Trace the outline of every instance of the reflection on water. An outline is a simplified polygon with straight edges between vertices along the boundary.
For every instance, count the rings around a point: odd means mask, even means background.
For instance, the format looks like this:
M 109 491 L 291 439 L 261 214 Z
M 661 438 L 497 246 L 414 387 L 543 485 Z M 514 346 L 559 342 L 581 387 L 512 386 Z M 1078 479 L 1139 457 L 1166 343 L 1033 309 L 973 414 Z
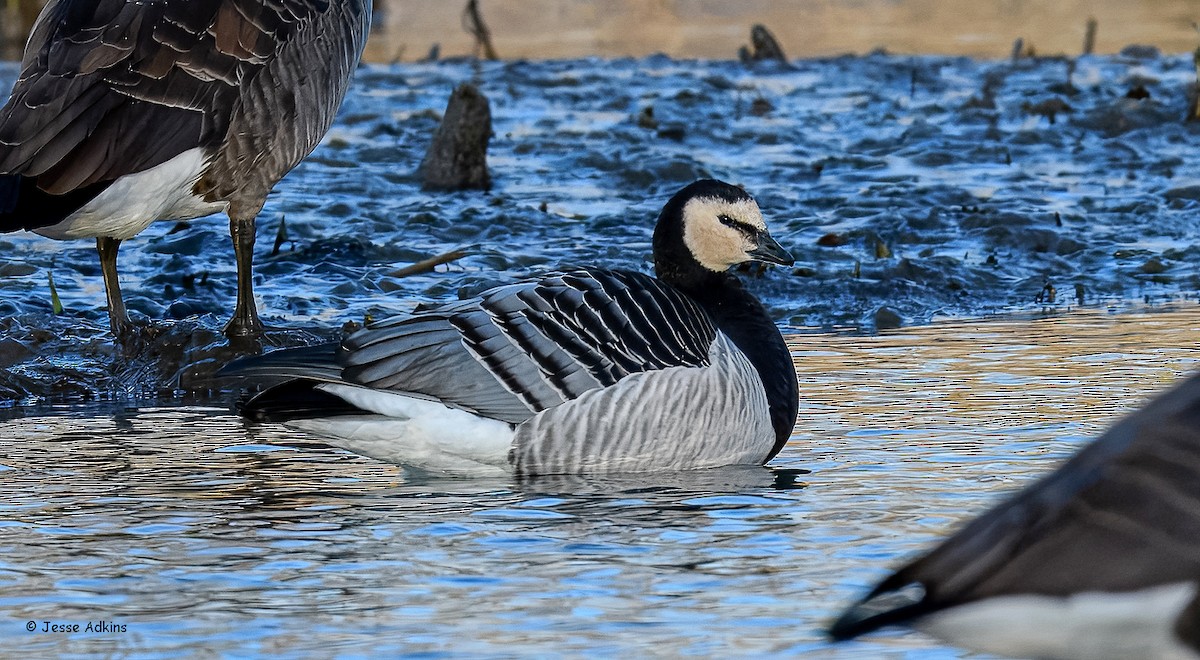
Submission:
M 839 608 L 888 567 L 1006 491 L 1045 471 L 1121 413 L 1195 366 L 1200 309 L 1121 315 L 1089 312 L 1044 319 L 958 322 L 879 336 L 801 335 L 792 339 L 803 395 L 800 424 L 775 467 L 811 474 L 748 468 L 618 479 L 571 478 L 526 483 L 414 479 L 397 468 L 332 450 L 271 426 L 249 427 L 222 410 L 177 407 L 135 410 L 25 409 L 0 427 L 0 635 L 22 655 L 205 652 L 291 655 L 478 654 L 796 655 L 810 652 L 820 657 L 959 657 L 919 635 L 885 636 L 837 648 L 824 643 L 819 629 Z M 26 633 L 26 621 L 75 624 L 100 621 L 125 626 L 125 632 Z

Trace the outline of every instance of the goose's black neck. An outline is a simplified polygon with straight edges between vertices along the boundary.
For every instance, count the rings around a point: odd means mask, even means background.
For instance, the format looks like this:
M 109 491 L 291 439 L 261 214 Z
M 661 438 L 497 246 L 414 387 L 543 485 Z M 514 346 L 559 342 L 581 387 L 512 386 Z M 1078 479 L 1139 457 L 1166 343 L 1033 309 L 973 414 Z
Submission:
M 717 198 L 732 202 L 750 199 L 749 195 L 739 188 L 714 180 L 702 180 L 685 187 L 664 206 L 655 230 L 653 242 L 655 269 L 658 278 L 695 300 L 710 316 L 719 330 L 731 339 L 757 369 L 765 391 L 776 441 L 767 459 L 774 457 L 787 441 L 794 426 L 798 410 L 798 387 L 790 353 L 779 331 L 758 299 L 744 289 L 739 279 L 727 272 L 718 272 L 702 266 L 688 247 L 684 237 L 684 207 L 689 200 L 698 197 Z

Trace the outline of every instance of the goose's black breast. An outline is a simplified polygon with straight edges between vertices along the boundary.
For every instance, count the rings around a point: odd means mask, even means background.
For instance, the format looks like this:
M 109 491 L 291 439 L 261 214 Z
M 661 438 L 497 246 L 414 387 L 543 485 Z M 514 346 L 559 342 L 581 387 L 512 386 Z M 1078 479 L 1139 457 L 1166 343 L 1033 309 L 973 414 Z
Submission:
M 690 287 L 687 293 L 707 311 L 720 331 L 727 335 L 746 356 L 758 371 L 769 405 L 772 426 L 776 435 L 776 441 L 767 459 L 773 458 L 785 445 L 794 427 L 798 411 L 798 386 L 790 352 L 781 334 L 761 302 L 743 288 L 739 280 L 731 275 L 723 274 L 702 286 Z

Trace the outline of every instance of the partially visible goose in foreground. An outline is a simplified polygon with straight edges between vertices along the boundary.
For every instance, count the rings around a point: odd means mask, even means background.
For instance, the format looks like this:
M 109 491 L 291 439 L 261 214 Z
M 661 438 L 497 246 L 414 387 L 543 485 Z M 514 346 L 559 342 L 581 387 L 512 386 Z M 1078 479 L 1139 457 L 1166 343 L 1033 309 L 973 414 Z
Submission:
M 335 344 L 279 351 L 230 364 L 223 373 L 253 379 L 286 379 L 249 400 L 240 411 L 251 418 L 278 421 L 321 435 L 337 446 L 382 460 L 424 469 L 454 473 L 526 475 L 674 470 L 767 462 L 786 444 L 798 412 L 797 380 L 787 346 L 762 305 L 727 270 L 749 260 L 789 265 L 793 259 L 769 235 L 757 203 L 740 188 L 712 179 L 685 186 L 663 208 L 652 240 L 657 278 L 630 271 L 576 268 L 484 292 L 481 296 L 372 325 Z
M 311 152 L 333 121 L 365 43 L 371 0 L 50 0 L 35 24 L 11 98 L 0 111 L 0 232 L 28 230 L 56 239 L 96 237 L 104 277 L 112 331 L 120 337 L 130 328 L 117 277 L 117 247 L 157 220 L 182 220 L 227 211 L 239 270 L 237 306 L 225 333 L 232 336 L 257 334 L 261 329 L 252 294 L 251 268 L 256 218 L 274 184 Z
M 1123 420 L 1055 472 L 968 524 L 933 550 L 893 574 L 843 614 L 830 630 L 835 639 L 848 639 L 890 624 L 911 625 L 962 647 L 1016 657 L 1101 659 L 1200 658 L 1200 376 L 1194 376 Z

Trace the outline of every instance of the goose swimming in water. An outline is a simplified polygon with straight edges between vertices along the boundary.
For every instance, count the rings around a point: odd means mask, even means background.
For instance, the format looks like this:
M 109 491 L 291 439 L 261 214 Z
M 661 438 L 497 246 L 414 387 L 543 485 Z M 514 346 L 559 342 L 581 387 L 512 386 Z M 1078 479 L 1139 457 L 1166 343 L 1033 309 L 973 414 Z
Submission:
M 254 419 L 277 421 L 323 436 L 332 444 L 385 461 L 446 473 L 529 475 L 672 470 L 764 463 L 778 453 L 791 435 L 798 409 L 797 379 L 786 344 L 761 303 L 727 270 L 748 261 L 791 265 L 792 257 L 769 235 L 757 203 L 740 188 L 714 180 L 700 180 L 682 189 L 663 207 L 652 239 L 657 279 L 637 272 L 579 267 L 483 292 L 477 297 L 377 323 L 350 335 L 342 343 L 283 350 L 230 363 L 221 374 L 277 383 L 244 403 L 240 412 Z
M 1020 658 L 1136 659 L 1200 659 L 1200 376 L 1194 376 L 1121 421 L 1053 473 L 973 521 L 931 551 L 892 574 L 840 617 L 830 630 L 834 639 L 848 639 L 890 624 L 911 625 L 962 647 Z
M 185 220 L 224 211 L 228 214 L 238 270 L 237 304 L 225 333 L 231 336 L 255 335 L 262 330 L 253 299 L 251 274 L 256 218 L 273 186 L 312 151 L 331 124 L 364 47 L 372 0 L 50 0 L 37 20 L 25 50 L 21 72 L 7 104 L 0 111 L 0 232 L 29 230 L 54 239 L 96 238 L 104 278 L 111 328 L 118 338 L 131 329 L 115 269 L 118 246 L 157 220 Z

